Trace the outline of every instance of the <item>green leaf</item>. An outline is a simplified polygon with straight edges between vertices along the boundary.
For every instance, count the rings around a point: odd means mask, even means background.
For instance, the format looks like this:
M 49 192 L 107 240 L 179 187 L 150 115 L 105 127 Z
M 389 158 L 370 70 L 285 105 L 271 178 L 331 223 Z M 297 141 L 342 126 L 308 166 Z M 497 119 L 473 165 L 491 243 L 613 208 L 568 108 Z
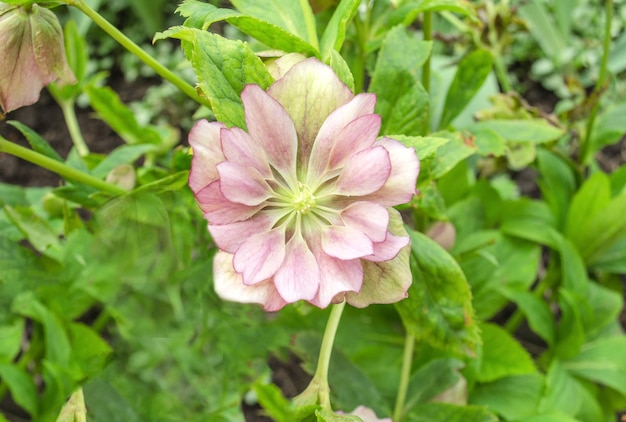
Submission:
M 494 324 L 488 323 L 482 323 L 480 327 L 483 342 L 481 359 L 478 372 L 476 378 L 478 382 L 491 382 L 506 377 L 517 375 L 525 375 L 534 373 L 537 371 L 532 359 L 526 350 L 504 329 Z
M 466 107 L 483 84 L 487 77 L 491 73 L 493 59 L 492 55 L 489 51 L 482 49 L 478 49 L 465 56 L 459 63 L 455 76 L 449 89 L 448 90 L 439 127 L 444 128 L 448 126 L 454 119 Z
M 24 330 L 24 326 L 25 320 L 21 319 L 17 319 L 10 324 L 7 324 L 0 326 L 0 363 L 11 363 L 20 350 L 21 346 L 22 337 Z
M 573 170 L 566 161 L 550 151 L 540 148 L 538 151 L 538 168 L 541 176 L 538 180 L 538 184 L 545 200 L 554 215 L 557 224 L 557 228 L 562 229 L 564 226 L 571 199 L 576 189 L 576 182 Z
M 439 245 L 421 233 L 408 230 L 411 241 L 411 267 L 413 275 L 413 282 L 408 292 L 409 298 L 395 304 L 406 328 L 416 339 L 461 356 L 472 354 L 479 342 L 478 328 L 474 321 L 469 286 L 462 271 L 454 259 Z
M 565 288 L 559 289 L 559 304 L 561 312 L 561 317 L 557 326 L 556 337 L 556 345 L 552 351 L 557 356 L 561 358 L 569 358 L 577 355 L 586 338 L 584 323 L 585 314 L 590 314 L 589 305 L 585 298 L 571 292 Z
M 554 345 L 555 337 L 555 333 L 554 316 L 551 311 L 548 304 L 542 299 L 527 291 L 517 291 L 504 287 L 499 291 L 517 305 L 520 310 L 525 316 L 531 329 L 545 341 L 550 346 Z
M 33 209 L 21 207 L 15 208 L 5 205 L 4 210 L 6 214 L 13 223 L 23 234 L 37 251 L 41 252 L 57 260 L 61 249 L 61 245 L 58 234 L 48 225 L 46 221 L 34 213 Z
M 33 150 L 47 157 L 58 161 L 63 163 L 63 160 L 59 154 L 49 145 L 49 143 L 40 136 L 34 131 L 25 125 L 17 121 L 8 121 L 7 123 L 19 130 L 29 143 Z
M 89 422 L 108 422 L 113 421 L 138 422 L 143 421 L 130 404 L 126 398 L 124 398 L 116 388 L 108 382 L 97 378 L 89 382 L 83 387 L 85 399 L 89 412 Z
M 452 170 L 456 165 L 474 154 L 476 151 L 475 147 L 469 146 L 462 137 L 462 135 L 458 132 L 438 132 L 435 135 L 447 138 L 451 141 L 438 148 L 434 162 L 434 166 L 432 174 L 435 179 L 440 178 Z
M 332 51 L 339 52 L 345 39 L 346 30 L 348 25 L 355 15 L 361 2 L 358 0 L 342 0 L 334 11 L 333 15 L 325 29 L 320 42 L 320 48 L 324 61 L 331 57 Z
M 477 384 L 472 391 L 470 398 L 470 403 L 476 405 L 482 405 L 508 420 L 526 420 L 525 418 L 536 414 L 539 403 L 544 387 L 544 377 L 538 373 L 533 374 L 512 376 L 501 378 L 493 382 L 482 384 Z
M 159 179 L 153 182 L 147 183 L 134 190 L 134 192 L 142 192 L 146 193 L 159 194 L 170 191 L 177 191 L 184 188 L 187 184 L 189 173 L 189 171 L 185 170 L 173 174 Z
M 345 61 L 343 57 L 335 50 L 331 50 L 330 53 L 329 64 L 333 70 L 339 78 L 350 90 L 354 92 L 355 88 L 354 83 L 354 77 L 348 65 Z
M 507 151 L 506 140 L 496 132 L 492 130 L 475 130 L 472 134 L 474 138 L 473 143 L 476 147 L 479 154 L 483 156 L 489 156 L 500 157 L 505 155 Z
M 14 365 L 4 364 L 0 364 L 0 379 L 8 388 L 14 401 L 30 414 L 35 420 L 38 413 L 38 394 L 34 383 L 30 375 L 23 369 Z
M 465 364 L 461 361 L 456 359 L 444 358 L 439 358 L 431 361 L 420 367 L 410 378 L 406 403 L 403 412 L 408 413 L 413 407 L 419 403 L 426 403 L 441 393 L 455 385 L 461 379 L 459 371 Z
M 288 422 L 291 415 L 292 411 L 291 402 L 283 396 L 282 391 L 275 384 L 265 384 L 258 382 L 253 384 L 252 389 L 256 394 L 258 402 L 272 419 L 278 422 Z
M 100 373 L 104 367 L 108 357 L 112 352 L 112 348 L 94 330 L 83 324 L 77 323 L 71 323 L 69 326 L 69 334 L 72 350 L 72 358 L 81 368 L 86 377 L 91 378 Z
M 561 412 L 566 415 L 573 416 L 579 412 L 581 403 L 579 399 L 579 392 L 574 378 L 565 369 L 562 363 L 558 360 L 554 360 L 550 366 L 547 373 L 545 390 L 539 406 L 540 413 L 555 412 Z
M 420 136 L 392 135 L 388 136 L 400 142 L 406 146 L 414 148 L 421 163 L 422 162 L 434 158 L 439 148 L 451 141 L 450 139 L 442 137 L 428 136 L 424 137 Z
M 360 417 L 351 415 L 343 415 L 335 413 L 325 409 L 316 410 L 317 422 L 364 422 Z
M 455 422 L 497 422 L 498 418 L 483 407 L 470 405 L 464 406 L 460 406 L 444 403 L 430 403 L 416 406 L 403 420 L 410 422 L 432 422 L 436 421 Z
M 58 417 L 55 422 L 86 422 L 87 420 L 86 413 L 87 415 L 87 410 L 85 404 L 82 388 L 80 388 L 74 392 L 63 407 Z
M 481 130 L 493 130 L 508 141 L 513 142 L 545 143 L 556 140 L 564 134 L 563 130 L 551 125 L 543 119 L 534 119 L 530 120 L 488 120 L 477 122 L 468 126 L 466 129 L 471 132 Z
M 85 91 L 89 98 L 90 104 L 102 119 L 128 144 L 153 144 L 158 145 L 162 143 L 161 136 L 159 132 L 154 128 L 149 126 L 141 126 L 137 121 L 134 113 L 122 102 L 117 93 L 108 87 L 98 87 L 94 85 L 89 85 L 85 87 Z
M 623 118 L 624 114 L 626 111 L 626 102 L 610 107 L 606 111 L 599 115 L 592 133 L 592 143 L 594 151 L 599 150 L 606 146 L 614 144 L 618 142 L 626 131 L 626 123 Z
M 391 17 L 391 25 L 397 22 L 401 22 L 406 26 L 410 25 L 416 18 L 420 14 L 426 12 L 431 12 L 448 11 L 464 15 L 476 22 L 479 22 L 473 5 L 468 0 L 409 0 L 402 2 L 400 7 L 395 11 Z
M 97 177 L 103 178 L 115 168 L 122 164 L 128 164 L 132 163 L 147 152 L 155 151 L 157 147 L 152 144 L 141 144 L 137 145 L 124 145 L 115 149 L 111 152 L 92 170 L 92 174 Z
M 240 41 L 229 40 L 218 35 L 199 30 L 193 28 L 175 27 L 163 33 L 159 38 L 171 37 L 183 40 L 183 48 L 187 57 L 191 62 L 199 81 L 199 87 L 209 99 L 216 118 L 230 126 L 245 128 L 244 111 L 240 96 L 245 84 L 256 84 L 265 90 L 274 81 L 262 61 L 254 54 L 246 44 Z
M 377 94 L 376 112 L 381 115 L 383 123 L 380 134 L 401 133 L 408 135 L 420 135 L 427 127 L 426 112 L 428 105 L 428 94 L 421 85 L 419 81 L 417 71 L 430 55 L 432 42 L 419 40 L 411 35 L 405 28 L 398 26 L 389 31 L 383 42 L 369 88 L 369 91 Z
M 315 29 L 315 18 L 308 2 L 304 1 L 288 1 L 288 2 L 273 0 L 231 0 L 232 3 L 242 14 L 261 19 L 276 25 L 304 40 L 317 49 L 318 44 L 317 35 Z
M 560 32 L 558 31 L 554 21 L 543 4 L 537 0 L 531 0 L 519 8 L 519 13 L 529 27 L 530 32 L 538 43 L 546 55 L 557 63 L 560 63 L 560 59 L 567 48 L 567 43 Z
M 626 396 L 626 336 L 620 335 L 619 336 L 605 337 L 586 344 L 582 347 L 577 355 L 563 363 L 564 368 L 576 376 L 605 385 L 614 389 Z

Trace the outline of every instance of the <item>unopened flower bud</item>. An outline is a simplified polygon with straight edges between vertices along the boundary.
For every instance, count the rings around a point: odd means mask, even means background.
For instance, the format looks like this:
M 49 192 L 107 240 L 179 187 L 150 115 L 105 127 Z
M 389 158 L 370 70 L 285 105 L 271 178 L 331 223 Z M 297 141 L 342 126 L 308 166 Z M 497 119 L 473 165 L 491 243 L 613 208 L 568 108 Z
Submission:
M 35 103 L 39 98 L 39 94 L 42 88 L 52 82 L 58 80 L 66 84 L 76 83 L 76 79 L 67 63 L 65 52 L 62 29 L 56 16 L 53 12 L 36 4 L 20 6 L 7 4 L 0 4 L 0 80 L 0 105 L 5 113 L 20 107 Z

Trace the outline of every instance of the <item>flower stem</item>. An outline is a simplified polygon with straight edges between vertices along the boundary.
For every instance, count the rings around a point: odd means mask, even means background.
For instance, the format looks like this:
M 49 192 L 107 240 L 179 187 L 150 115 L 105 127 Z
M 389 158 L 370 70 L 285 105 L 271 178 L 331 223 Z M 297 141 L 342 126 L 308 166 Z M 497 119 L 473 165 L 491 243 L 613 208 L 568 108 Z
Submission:
M 414 351 L 415 341 L 415 337 L 411 334 L 407 334 L 405 337 L 405 341 L 401 376 L 397 394 L 393 417 L 393 421 L 400 422 L 403 414 L 403 410 L 407 394 Z
M 107 183 L 100 179 L 69 166 L 66 164 L 50 158 L 44 155 L 11 142 L 0 136 L 0 153 L 7 153 L 30 162 L 58 174 L 64 178 L 76 181 L 114 195 L 119 195 L 127 193 L 125 190 L 117 186 Z
M 199 96 L 194 87 L 182 79 L 157 61 L 99 14 L 85 3 L 84 0 L 66 0 L 68 5 L 75 7 L 86 15 L 117 42 L 149 66 L 159 75 L 170 82 L 191 98 L 198 103 L 210 108 L 210 102 L 205 98 Z
M 506 67 L 502 59 L 502 56 L 499 51 L 495 51 L 495 49 L 492 49 L 493 63 L 496 76 L 504 93 L 511 91 L 511 84 L 508 76 Z
M 62 110 L 70 136 L 78 153 L 82 158 L 88 155 L 90 151 L 82 135 L 75 111 L 74 100 L 62 100 L 58 102 Z
M 602 89 L 606 78 L 608 63 L 608 58 L 610 50 L 611 38 L 611 25 L 613 17 L 613 4 L 612 0 L 605 0 L 605 28 L 603 44 L 603 53 L 598 78 L 593 92 L 599 93 Z M 585 134 L 581 147 L 580 155 L 579 157 L 581 164 L 585 164 L 587 162 L 591 147 L 591 137 L 593 130 L 595 121 L 600 104 L 598 98 L 591 111 L 587 123 Z
M 331 354 L 334 341 L 343 310 L 345 306 L 345 301 L 339 304 L 333 305 L 324 333 L 320 350 L 317 367 L 313 379 L 317 381 L 318 385 L 318 394 L 319 404 L 324 408 L 331 410 L 330 401 L 330 390 L 328 382 L 328 374 Z

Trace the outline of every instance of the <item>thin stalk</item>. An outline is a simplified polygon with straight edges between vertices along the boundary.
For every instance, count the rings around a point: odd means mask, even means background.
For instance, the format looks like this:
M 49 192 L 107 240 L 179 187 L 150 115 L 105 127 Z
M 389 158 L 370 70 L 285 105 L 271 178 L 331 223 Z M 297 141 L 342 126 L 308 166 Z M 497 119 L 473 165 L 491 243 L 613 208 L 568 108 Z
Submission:
M 430 91 L 431 65 L 431 55 L 430 53 L 422 67 L 422 84 L 427 93 Z M 432 41 L 432 12 L 424 12 L 423 19 L 422 29 L 423 33 L 423 37 L 425 41 Z M 426 111 L 427 115 L 423 120 L 428 123 L 424 126 L 422 135 L 426 135 L 428 132 L 430 118 L 429 115 L 429 110 L 427 107 Z
M 611 38 L 611 25 L 613 17 L 613 4 L 612 0 L 605 0 L 605 28 L 603 44 L 603 53 L 598 78 L 594 90 L 596 92 L 600 92 L 607 76 L 608 58 L 610 50 Z M 594 104 L 587 122 L 586 131 L 584 139 L 581 146 L 580 159 L 581 164 L 585 164 L 587 162 L 591 147 L 591 137 L 600 104 L 599 100 Z
M 330 401 L 330 388 L 328 382 L 328 374 L 331 354 L 334 341 L 343 310 L 345 306 L 345 301 L 339 304 L 333 305 L 324 333 L 320 350 L 316 371 L 313 379 L 318 381 L 318 395 L 319 403 L 323 408 L 331 410 Z
M 121 45 L 150 67 L 159 75 L 170 82 L 195 101 L 210 108 L 209 100 L 198 95 L 194 87 L 183 80 L 152 57 L 140 47 L 127 37 L 98 13 L 87 5 L 83 0 L 67 0 L 67 4 L 75 7 L 86 15 L 110 36 Z
M 415 343 L 415 337 L 411 334 L 406 333 L 404 346 L 402 370 L 396 400 L 393 417 L 393 421 L 400 422 L 403 415 L 403 411 L 407 395 L 413 358 Z
M 79 182 L 105 192 L 115 195 L 121 195 L 127 193 L 124 189 L 106 182 L 93 176 L 76 169 L 56 160 L 50 158 L 35 151 L 23 147 L 11 142 L 0 136 L 0 153 L 6 153 L 25 160 L 58 174 L 64 178 Z
M 504 93 L 511 91 L 512 87 L 509 79 L 506 67 L 503 62 L 502 57 L 499 51 L 494 51 L 492 48 L 493 63 L 496 76 Z
M 75 111 L 75 104 L 73 99 L 69 100 L 62 100 L 58 102 L 62 110 L 70 136 L 77 151 L 80 157 L 84 157 L 88 155 L 90 151 L 82 135 Z

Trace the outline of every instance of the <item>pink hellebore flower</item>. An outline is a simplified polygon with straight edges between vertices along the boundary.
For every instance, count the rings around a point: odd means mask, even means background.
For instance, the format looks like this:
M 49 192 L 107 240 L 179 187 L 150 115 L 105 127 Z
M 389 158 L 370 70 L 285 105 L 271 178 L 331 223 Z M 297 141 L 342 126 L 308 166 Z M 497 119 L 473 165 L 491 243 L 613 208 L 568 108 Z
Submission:
M 50 83 L 59 79 L 64 83 L 75 84 L 76 80 L 66 60 L 62 29 L 55 14 L 49 10 L 34 4 L 26 6 L 20 6 L 5 4 L 0 4 L 0 105 L 5 113 L 20 107 L 32 104 L 38 100 L 41 89 Z
M 364 406 L 359 406 L 352 411 L 349 415 L 357 416 L 361 418 L 363 422 L 392 422 L 392 418 L 387 418 L 379 419 L 373 410 L 368 408 Z M 339 414 L 343 414 L 343 412 L 338 412 Z
M 188 138 L 194 152 L 189 183 L 208 223 L 208 227 L 219 249 L 214 262 L 215 290 L 224 299 L 247 303 L 260 303 L 268 311 L 275 311 L 289 303 L 304 300 L 322 308 L 345 299 L 354 306 L 363 307 L 373 303 L 391 303 L 405 298 L 411 279 L 408 258 L 409 241 L 398 212 L 390 207 L 410 201 L 414 193 L 419 164 L 414 150 L 388 138 L 376 140 L 381 124 L 380 116 L 374 114 L 375 98 L 373 94 L 354 95 L 337 77 L 329 67 L 314 59 L 307 59 L 296 64 L 266 91 L 255 85 L 247 85 L 242 93 L 247 131 L 215 122 L 199 121 L 192 130 Z

